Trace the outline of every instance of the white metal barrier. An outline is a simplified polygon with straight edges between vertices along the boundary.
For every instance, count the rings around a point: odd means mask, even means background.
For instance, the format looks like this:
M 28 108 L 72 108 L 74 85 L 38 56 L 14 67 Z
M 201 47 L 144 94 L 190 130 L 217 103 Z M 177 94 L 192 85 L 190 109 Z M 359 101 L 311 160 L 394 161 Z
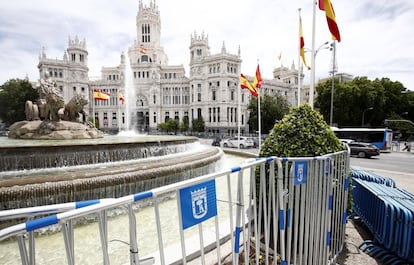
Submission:
M 319 157 L 281 158 L 274 157 L 251 159 L 237 167 L 120 198 L 103 200 L 98 203 L 87 203 L 75 209 L 54 209 L 55 214 L 32 220 L 0 230 L 0 241 L 15 237 L 19 247 L 22 264 L 36 264 L 35 237 L 30 237 L 28 254 L 24 236 L 52 225 L 58 225 L 62 231 L 67 264 L 79 264 L 77 242 L 74 232 L 79 226 L 74 225 L 75 220 L 87 216 L 96 216 L 99 227 L 101 258 L 102 264 L 118 264 L 125 256 L 129 256 L 129 264 L 187 264 L 195 257 L 197 264 L 222 264 L 222 258 L 230 255 L 233 264 L 273 264 L 279 261 L 281 265 L 294 264 L 334 264 L 336 258 L 341 251 L 344 242 L 347 205 L 349 172 L 349 156 L 347 151 Z M 129 250 L 122 254 L 117 251 L 110 253 L 108 233 L 111 228 L 109 211 L 126 208 L 129 228 L 128 239 Z M 156 233 L 153 239 L 157 246 L 151 251 L 141 251 L 149 244 L 141 234 L 151 223 L 155 224 Z M 142 227 L 137 223 L 144 208 L 153 208 L 153 214 Z M 173 229 L 178 236 L 172 244 L 165 233 Z M 205 252 L 212 248 L 216 250 L 216 254 L 213 258 Z M 231 244 L 231 253 L 225 253 L 224 244 Z M 162 207 L 167 195 L 171 203 L 166 207 Z M 163 223 L 165 216 L 171 216 L 171 221 L 167 224 Z M 11 216 L 12 212 L 3 211 L 0 216 Z M 149 206 L 139 206 L 140 202 L 146 202 Z M 198 239 L 198 244 L 194 244 L 194 238 Z

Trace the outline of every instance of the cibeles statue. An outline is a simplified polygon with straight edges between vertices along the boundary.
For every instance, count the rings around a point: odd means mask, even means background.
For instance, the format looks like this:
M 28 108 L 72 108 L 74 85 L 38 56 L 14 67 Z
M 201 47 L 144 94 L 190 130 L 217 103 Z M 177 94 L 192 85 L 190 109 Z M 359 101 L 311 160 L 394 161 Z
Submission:
M 39 94 L 39 98 L 36 102 L 26 101 L 25 108 L 26 120 L 17 122 L 13 124 L 9 127 L 9 132 L 8 136 L 11 138 L 53 140 L 78 139 L 86 139 L 99 138 L 103 137 L 103 133 L 90 123 L 86 122 L 87 113 L 82 109 L 88 104 L 88 100 L 81 94 L 75 94 L 71 100 L 65 105 L 64 99 L 60 90 L 55 82 L 46 73 L 40 80 L 39 85 L 35 87 Z M 83 116 L 83 121 L 79 120 L 81 113 Z
M 87 113 L 83 110 L 84 106 L 88 104 L 88 100 L 84 96 L 77 94 L 65 105 L 63 97 L 55 82 L 49 77 L 48 73 L 44 73 L 44 78 L 41 78 L 39 86 L 35 87 L 39 94 L 39 99 L 34 103 L 31 101 L 26 101 L 25 107 L 26 119 L 30 121 L 34 120 L 57 121 L 57 122 L 62 120 L 76 122 L 80 122 L 79 118 L 81 113 L 85 118 Z

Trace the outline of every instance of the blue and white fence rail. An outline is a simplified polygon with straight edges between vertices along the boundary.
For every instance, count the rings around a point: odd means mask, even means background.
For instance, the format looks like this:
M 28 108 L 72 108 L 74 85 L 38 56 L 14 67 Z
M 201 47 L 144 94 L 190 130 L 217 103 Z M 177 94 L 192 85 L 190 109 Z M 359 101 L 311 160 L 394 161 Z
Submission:
M 230 257 L 233 264 L 261 263 L 268 264 L 279 262 L 284 265 L 291 264 L 335 264 L 335 260 L 341 251 L 344 243 L 349 179 L 349 156 L 347 151 L 320 157 L 284 158 L 271 157 L 248 160 L 237 167 L 120 198 L 103 200 L 94 204 L 83 203 L 82 208 L 71 205 L 72 208 L 55 207 L 49 216 L 35 219 L 0 230 L 0 241 L 10 238 L 17 238 L 22 264 L 36 264 L 36 240 L 42 237 L 33 237 L 29 243 L 30 251 L 26 250 L 25 235 L 54 225 L 60 226 L 63 236 L 63 242 L 66 255 L 62 260 L 68 264 L 85 264 L 79 252 L 89 250 L 94 263 L 111 264 L 116 260 L 116 264 L 156 264 L 188 264 L 194 257 L 197 264 L 223 264 L 222 257 Z M 74 231 L 83 226 L 74 225 L 75 221 L 87 216 L 95 216 L 98 221 L 101 258 L 92 257 L 93 248 L 86 245 L 90 242 L 80 242 Z M 111 231 L 116 229 L 127 230 L 127 238 L 116 239 L 127 243 L 129 249 L 123 253 L 112 251 Z M 126 209 L 127 225 L 114 227 L 110 212 L 121 208 Z M 142 231 L 150 228 L 153 223 L 155 232 L 153 236 L 143 235 Z M 212 258 L 206 255 L 206 248 L 216 248 L 216 256 Z M 223 243 L 227 238 L 231 245 L 231 253 L 227 253 Z M 173 233 L 179 235 L 171 242 L 168 233 Z M 140 214 L 146 211 L 152 212 L 143 218 Z M 151 244 L 155 247 L 149 251 L 143 250 Z M 24 215 L 29 209 L 16 210 Z

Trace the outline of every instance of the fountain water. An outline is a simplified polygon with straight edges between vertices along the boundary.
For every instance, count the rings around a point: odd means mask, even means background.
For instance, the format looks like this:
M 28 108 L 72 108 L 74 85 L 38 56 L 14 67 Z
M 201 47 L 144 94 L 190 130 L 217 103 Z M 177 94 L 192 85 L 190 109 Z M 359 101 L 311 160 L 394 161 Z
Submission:
M 13 140 L 9 145 L 3 139 L 0 148 L 0 210 L 85 200 L 95 199 L 107 197 L 118 197 L 165 185 L 195 176 L 208 173 L 213 165 L 222 157 L 222 150 L 209 146 L 201 145 L 196 137 L 164 136 L 151 136 L 124 137 L 114 136 L 91 140 L 83 140 L 76 143 L 65 141 L 57 141 Z
M 125 101 L 126 105 L 125 110 L 125 123 L 126 121 L 125 131 L 128 133 L 123 132 L 123 135 L 133 135 L 134 129 L 133 130 L 132 117 L 135 115 L 132 115 L 132 110 L 133 104 L 135 101 L 136 96 L 135 89 L 134 81 L 132 72 L 130 58 L 127 51 L 125 55 L 125 59 L 124 80 L 124 86 L 126 97 Z

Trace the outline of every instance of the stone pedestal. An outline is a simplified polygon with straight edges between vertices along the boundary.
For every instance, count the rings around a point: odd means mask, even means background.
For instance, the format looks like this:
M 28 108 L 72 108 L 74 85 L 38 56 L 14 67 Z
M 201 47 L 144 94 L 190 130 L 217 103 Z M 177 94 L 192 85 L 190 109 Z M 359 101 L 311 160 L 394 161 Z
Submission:
M 103 137 L 103 133 L 97 129 L 78 122 L 60 121 L 46 121 L 37 120 L 33 121 L 23 121 L 17 122 L 10 126 L 9 131 L 8 137 L 18 139 L 26 139 L 49 140 L 79 139 L 90 139 L 101 138 Z

